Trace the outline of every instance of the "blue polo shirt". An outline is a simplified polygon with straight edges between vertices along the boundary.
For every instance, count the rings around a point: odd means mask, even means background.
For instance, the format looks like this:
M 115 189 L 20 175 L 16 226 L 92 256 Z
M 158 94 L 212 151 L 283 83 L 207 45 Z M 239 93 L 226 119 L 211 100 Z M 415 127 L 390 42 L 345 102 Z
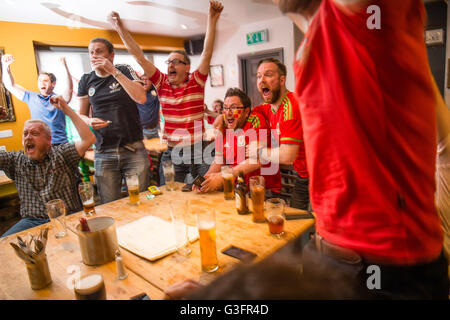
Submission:
M 58 144 L 68 142 L 65 129 L 66 123 L 65 119 L 65 115 L 62 110 L 57 109 L 50 103 L 49 99 L 54 93 L 49 96 L 45 97 L 38 93 L 26 90 L 23 100 L 28 106 L 30 110 L 31 115 L 31 119 L 36 119 L 41 120 L 48 124 L 51 129 L 52 138 L 51 143 L 54 144 Z

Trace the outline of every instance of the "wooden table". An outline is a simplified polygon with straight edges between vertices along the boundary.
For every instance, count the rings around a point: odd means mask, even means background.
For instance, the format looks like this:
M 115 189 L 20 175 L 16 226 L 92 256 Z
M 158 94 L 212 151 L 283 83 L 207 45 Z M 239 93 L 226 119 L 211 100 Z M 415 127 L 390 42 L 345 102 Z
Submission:
M 194 279 L 206 285 L 222 273 L 228 271 L 239 261 L 220 252 L 231 244 L 256 253 L 259 259 L 265 257 L 284 245 L 289 240 L 303 233 L 313 226 L 315 220 L 290 220 L 285 223 L 285 230 L 289 236 L 285 239 L 277 239 L 270 235 L 266 223 L 253 223 L 251 215 L 237 215 L 234 201 L 224 201 L 223 193 L 201 194 L 193 192 L 184 193 L 180 191 L 182 184 L 177 183 L 177 191 L 166 191 L 162 188 L 163 194 L 148 200 L 145 193 L 140 194 L 140 206 L 129 205 L 129 197 L 96 207 L 97 216 L 109 216 L 114 218 L 118 227 L 148 215 L 154 216 L 170 221 L 169 201 L 191 200 L 195 205 L 216 209 L 216 244 L 220 270 L 210 274 L 201 272 L 199 240 L 191 244 L 192 253 L 186 258 L 175 253 L 153 262 L 139 257 L 121 247 L 121 252 L 128 271 L 131 275 L 124 283 L 114 279 L 115 275 L 115 262 L 94 269 L 102 273 L 106 282 L 108 298 L 127 299 L 134 293 L 145 291 L 153 299 L 161 299 L 163 290 L 174 283 L 187 279 Z M 0 299 L 71 299 L 74 295 L 63 286 L 68 277 L 66 269 L 70 264 L 76 264 L 84 268 L 93 269 L 82 264 L 77 238 L 72 234 L 62 240 L 54 239 L 50 232 L 51 240 L 48 246 L 49 263 L 54 283 L 50 288 L 33 292 L 29 286 L 24 263 L 17 257 L 7 241 L 0 241 L 0 259 L 5 263 L 0 270 Z M 67 217 L 68 224 L 73 228 L 84 214 L 80 212 Z M 195 214 L 189 214 L 188 224 L 195 226 Z M 30 229 L 38 234 L 38 228 Z

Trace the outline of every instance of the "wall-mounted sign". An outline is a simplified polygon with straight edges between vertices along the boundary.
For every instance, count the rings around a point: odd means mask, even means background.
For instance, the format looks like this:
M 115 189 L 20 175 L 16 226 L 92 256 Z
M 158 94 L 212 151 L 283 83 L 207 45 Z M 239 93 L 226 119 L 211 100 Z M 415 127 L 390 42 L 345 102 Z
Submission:
M 425 33 L 425 39 L 426 45 L 435 45 L 444 44 L 444 30 L 442 29 L 435 29 L 433 30 L 426 30 Z
M 267 42 L 268 40 L 268 30 L 266 29 L 264 30 L 262 30 L 246 34 L 247 45 L 259 44 L 260 43 Z

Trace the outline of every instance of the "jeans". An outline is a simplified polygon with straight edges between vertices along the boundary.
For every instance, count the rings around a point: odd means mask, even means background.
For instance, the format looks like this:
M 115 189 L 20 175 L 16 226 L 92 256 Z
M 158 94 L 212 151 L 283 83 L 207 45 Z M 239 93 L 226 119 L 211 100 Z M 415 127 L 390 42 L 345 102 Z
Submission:
M 350 264 L 327 255 L 317 250 L 314 239 L 304 246 L 302 260 L 304 277 L 323 290 L 319 295 L 319 299 L 439 299 L 448 299 L 449 289 L 449 280 L 447 276 L 447 262 L 443 253 L 435 260 L 428 263 L 413 265 L 387 265 L 372 263 L 363 259 L 360 263 Z M 376 274 L 372 266 L 379 267 L 379 288 L 369 288 L 369 284 L 373 284 Z M 333 285 L 326 285 L 332 283 Z
M 134 172 L 138 174 L 140 192 L 145 191 L 150 182 L 150 164 L 146 150 L 142 141 L 139 141 L 126 145 L 135 150 L 134 151 L 122 146 L 122 147 L 111 148 L 99 150 L 95 150 L 95 160 L 94 164 L 95 170 L 95 176 L 99 195 L 102 203 L 107 203 L 122 198 L 121 188 L 123 179 L 125 179 L 125 174 L 129 172 Z
M 298 174 L 298 173 L 294 171 L 293 173 L 296 177 L 292 194 L 291 203 L 291 207 L 300 209 L 304 210 L 308 210 L 310 202 L 309 195 L 309 179 L 307 178 L 301 178 Z
M 162 162 L 169 160 L 172 160 L 175 171 L 175 181 L 184 183 L 187 176 L 191 175 L 193 180 L 199 175 L 204 176 L 209 168 L 209 164 L 205 163 L 205 160 L 203 154 L 208 146 L 210 148 L 205 152 L 209 154 L 209 150 L 211 147 L 205 143 L 200 142 L 184 148 L 170 147 L 165 151 L 163 153 L 161 157 L 161 164 L 159 169 L 160 175 L 160 185 L 164 185 L 165 183 L 162 166 Z M 212 149 L 214 149 L 214 144 L 212 144 Z M 214 157 L 211 158 L 213 161 Z
M 152 129 L 143 129 L 143 135 L 144 139 L 150 139 L 159 137 L 158 132 L 159 127 L 156 127 Z
M 41 225 L 46 223 L 49 222 L 49 219 L 43 219 L 28 217 L 24 217 L 26 218 L 23 218 L 4 233 L 1 237 L 5 237 L 15 233 L 21 232 L 21 231 Z

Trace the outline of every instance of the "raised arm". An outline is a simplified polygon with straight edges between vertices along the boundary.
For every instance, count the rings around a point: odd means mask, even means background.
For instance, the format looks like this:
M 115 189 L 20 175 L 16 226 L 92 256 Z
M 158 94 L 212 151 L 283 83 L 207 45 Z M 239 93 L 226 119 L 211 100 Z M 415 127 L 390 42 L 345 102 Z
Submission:
M 145 73 L 149 78 L 152 77 L 156 70 L 156 68 L 145 56 L 143 51 L 137 43 L 133 38 L 130 33 L 125 27 L 118 13 L 116 12 L 111 12 L 107 18 L 110 23 L 120 36 L 128 51 L 136 60 L 144 70 Z
M 198 69 L 201 74 L 208 74 L 214 46 L 216 29 L 216 25 L 221 13 L 223 9 L 223 5 L 218 1 L 212 0 L 210 2 L 209 11 L 206 34 L 204 44 L 204 48 L 200 59 L 200 63 Z
M 80 157 L 83 157 L 87 149 L 94 143 L 96 139 L 94 135 L 91 131 L 86 123 L 82 120 L 80 116 L 73 111 L 68 105 L 65 100 L 62 96 L 52 96 L 50 99 L 51 104 L 57 108 L 61 110 L 71 119 L 75 126 L 80 136 L 81 140 L 75 142 L 75 147 Z
M 12 55 L 6 54 L 2 56 L 2 79 L 3 83 L 7 90 L 13 94 L 17 99 L 23 100 L 26 90 L 21 86 L 15 83 L 14 79 L 10 70 L 10 65 L 14 62 L 14 58 Z
M 66 71 L 67 78 L 67 82 L 68 84 L 64 93 L 63 92 L 63 97 L 66 102 L 68 103 L 70 102 L 72 98 L 73 88 L 73 84 L 72 77 L 69 70 L 66 62 L 65 57 L 61 57 L 60 60 L 60 61 L 63 65 Z
M 139 82 L 133 81 L 126 76 L 112 64 L 112 62 L 106 58 L 102 57 L 96 57 L 91 59 L 93 67 L 97 68 L 97 67 L 102 69 L 106 71 L 109 75 L 113 75 L 116 80 L 117 80 L 127 93 L 136 103 L 143 104 L 146 102 L 146 93 L 143 87 Z

